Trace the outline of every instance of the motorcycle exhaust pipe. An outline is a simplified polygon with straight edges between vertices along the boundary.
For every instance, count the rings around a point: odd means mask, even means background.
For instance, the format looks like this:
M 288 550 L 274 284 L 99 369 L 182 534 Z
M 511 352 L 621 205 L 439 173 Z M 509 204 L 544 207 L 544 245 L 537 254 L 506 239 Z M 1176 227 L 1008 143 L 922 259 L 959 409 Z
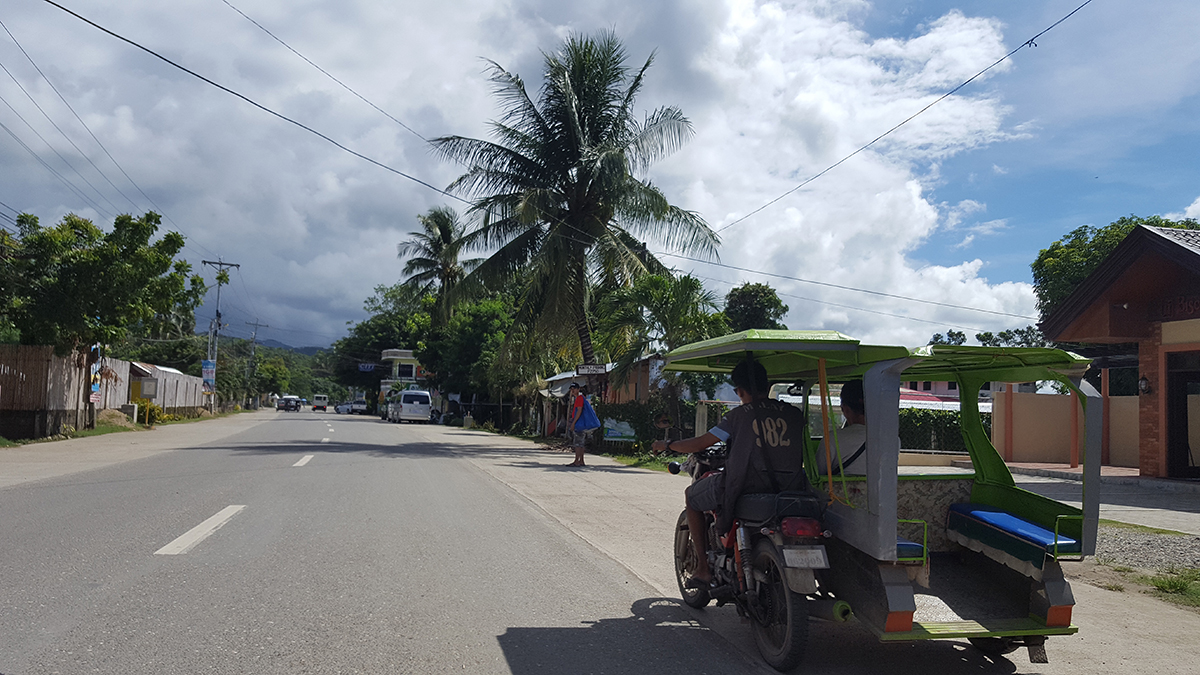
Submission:
M 833 622 L 846 622 L 852 614 L 851 608 L 847 601 L 829 598 L 819 598 L 815 599 L 809 599 L 808 604 L 809 616 Z

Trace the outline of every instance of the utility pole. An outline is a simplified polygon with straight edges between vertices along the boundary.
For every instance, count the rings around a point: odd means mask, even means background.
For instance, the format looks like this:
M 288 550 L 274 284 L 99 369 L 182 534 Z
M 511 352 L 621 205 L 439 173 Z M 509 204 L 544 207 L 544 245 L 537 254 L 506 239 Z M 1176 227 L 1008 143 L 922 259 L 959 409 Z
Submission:
M 247 365 L 246 378 L 246 389 L 248 393 L 250 389 L 250 378 L 252 373 L 252 369 L 256 368 L 255 356 L 256 340 L 256 336 L 258 328 L 266 328 L 270 326 L 258 323 L 258 317 L 256 317 L 255 322 L 245 322 L 246 324 L 254 327 L 251 340 L 251 352 L 250 359 Z M 258 400 L 256 396 L 253 409 L 258 409 Z
M 215 364 L 218 357 L 218 338 L 221 325 L 220 298 L 222 284 L 222 277 L 227 267 L 240 268 L 240 264 L 224 263 L 219 257 L 217 261 L 202 260 L 203 266 L 211 266 L 218 270 L 217 283 L 218 287 L 215 317 L 210 326 L 208 348 L 208 359 Z M 215 413 L 215 403 L 217 394 L 215 386 L 210 403 L 210 412 Z

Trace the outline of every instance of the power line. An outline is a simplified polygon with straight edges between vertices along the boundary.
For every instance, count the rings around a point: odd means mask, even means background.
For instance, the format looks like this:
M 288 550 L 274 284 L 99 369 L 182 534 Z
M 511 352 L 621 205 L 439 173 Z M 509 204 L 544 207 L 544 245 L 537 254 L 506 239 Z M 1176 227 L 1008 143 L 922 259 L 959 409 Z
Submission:
M 95 204 L 75 186 L 44 160 L 31 148 L 26 144 L 7 126 L 0 122 L 0 128 L 7 133 L 27 152 L 45 168 L 61 181 L 69 190 L 81 199 L 88 203 L 99 211 L 103 211 Z
M 960 310 L 964 310 L 1036 321 L 1036 317 L 953 304 L 923 299 L 871 290 L 852 287 L 757 270 L 704 260 L 667 252 L 655 252 L 655 255 L 663 255 L 698 263 L 711 265 L 744 272 L 843 290 L 943 307 Z
M 1 95 L 0 101 L 21 121 L 72 171 L 99 196 L 112 207 L 114 211 L 118 209 L 72 164 L 39 132 Z M 111 217 L 111 215 L 101 207 L 98 202 L 92 201 L 89 195 L 85 199 L 100 212 Z M 81 189 L 79 194 L 84 195 Z
M 1039 38 L 1066 20 L 1092 2 L 1092 0 L 1085 0 L 1084 2 L 1062 18 L 1024 42 L 1001 58 L 942 95 L 918 111 L 833 164 L 758 208 L 718 229 L 717 234 L 744 221 L 804 187 L 896 131 L 943 100 L 951 96 L 1001 63 L 1009 59 L 1019 51 L 1029 46 L 1036 46 L 1035 40 Z
M 42 0 L 107 34 L 141 50 L 186 73 L 210 85 L 242 100 L 267 113 L 302 129 L 322 139 L 346 152 L 381 168 L 432 190 L 447 197 L 469 204 L 468 201 L 434 186 L 418 178 L 354 150 L 315 129 L 271 109 L 236 91 L 183 66 L 132 40 L 116 33 L 51 0 Z
M 182 229 L 163 209 L 159 207 L 125 170 L 70 104 L 50 79 L 46 75 L 3 22 L 0 22 L 0 28 L 3 28 L 10 38 L 39 74 L 93 139 L 109 159 L 152 207 L 177 229 Z M 101 172 L 114 188 L 133 204 L 132 200 L 127 196 Z M 196 242 L 196 244 L 207 253 L 214 256 L 216 254 Z
M 425 137 L 398 119 L 382 109 L 336 77 L 302 54 L 262 25 L 226 0 L 221 0 L 229 7 L 309 64 L 361 100 L 423 141 L 428 142 Z
M 77 152 L 115 189 L 136 209 L 136 205 L 122 192 L 112 182 L 87 154 L 82 150 L 48 114 L 13 74 L 0 62 L 0 68 L 4 71 L 42 115 Z M 92 187 L 114 210 L 119 211 L 117 207 L 93 186 Z
M 15 214 L 20 215 L 20 212 L 16 209 L 1 201 L 0 202 L 0 207 L 3 207 L 11 211 Z

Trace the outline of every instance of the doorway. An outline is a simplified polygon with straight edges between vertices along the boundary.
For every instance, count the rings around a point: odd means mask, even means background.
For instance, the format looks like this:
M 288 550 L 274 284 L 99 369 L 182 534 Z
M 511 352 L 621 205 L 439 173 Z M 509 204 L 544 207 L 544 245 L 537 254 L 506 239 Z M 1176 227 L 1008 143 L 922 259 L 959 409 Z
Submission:
M 1167 474 L 1171 478 L 1200 479 L 1200 352 L 1178 352 L 1167 354 Z

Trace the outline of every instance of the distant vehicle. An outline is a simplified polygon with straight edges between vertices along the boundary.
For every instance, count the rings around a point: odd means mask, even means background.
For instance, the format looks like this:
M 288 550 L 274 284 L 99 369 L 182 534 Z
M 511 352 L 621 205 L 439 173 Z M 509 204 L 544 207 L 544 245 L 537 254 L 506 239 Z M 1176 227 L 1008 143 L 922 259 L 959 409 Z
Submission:
M 327 411 L 328 401 L 328 396 L 318 394 L 313 397 L 312 410 L 317 411 L 315 410 Z
M 350 408 L 348 412 L 351 414 L 368 414 L 368 405 L 366 399 L 357 399 L 350 404 Z
M 349 402 L 345 402 L 339 404 L 335 406 L 335 413 L 340 414 L 348 414 L 351 412 L 351 408 L 352 404 Z
M 277 400 L 276 408 L 280 411 L 299 411 L 301 405 L 299 396 L 284 396 Z
M 431 416 L 431 396 L 429 392 L 416 390 L 402 391 L 395 405 L 395 421 L 429 423 Z

